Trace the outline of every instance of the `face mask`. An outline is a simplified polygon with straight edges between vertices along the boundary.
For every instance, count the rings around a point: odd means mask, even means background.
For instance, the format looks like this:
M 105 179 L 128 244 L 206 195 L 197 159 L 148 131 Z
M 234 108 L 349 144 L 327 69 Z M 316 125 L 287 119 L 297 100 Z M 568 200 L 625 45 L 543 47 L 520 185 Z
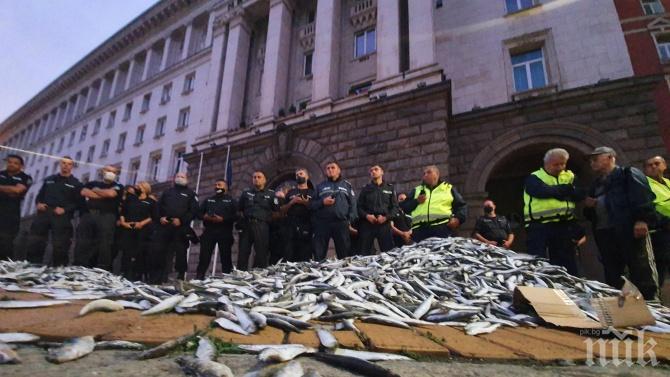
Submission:
M 489 214 L 493 212 L 494 208 L 491 206 L 485 206 L 484 209 L 484 213 Z
M 218 195 L 220 195 L 226 192 L 225 191 L 224 189 L 216 189 L 215 192 Z
M 104 180 L 107 181 L 111 182 L 115 180 L 116 178 L 116 174 L 112 172 L 104 172 L 103 177 Z
M 302 184 L 306 183 L 307 179 L 304 177 L 296 177 L 296 181 L 298 184 Z
M 186 186 L 187 184 L 187 179 L 182 177 L 176 177 L 174 181 L 175 185 L 182 186 Z

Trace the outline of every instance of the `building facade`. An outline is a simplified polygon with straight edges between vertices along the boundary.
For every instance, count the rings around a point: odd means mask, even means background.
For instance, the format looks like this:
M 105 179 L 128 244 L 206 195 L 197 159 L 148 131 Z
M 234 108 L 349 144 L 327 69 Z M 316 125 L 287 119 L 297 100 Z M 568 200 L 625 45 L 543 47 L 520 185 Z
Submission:
M 521 179 L 540 165 L 543 152 L 550 147 L 563 146 L 573 154 L 571 166 L 586 184 L 590 174 L 581 157 L 597 145 L 611 145 L 625 163 L 637 164 L 650 154 L 663 154 L 667 150 L 661 139 L 663 105 L 654 94 L 661 80 L 638 69 L 617 1 L 600 0 L 164 0 L 145 12 L 82 60 L 0 125 L 0 143 L 39 154 L 30 156 L 26 169 L 39 180 L 54 171 L 56 161 L 42 155 L 70 155 L 80 162 L 75 174 L 92 180 L 101 165 L 114 163 L 122 168 L 121 184 L 139 180 L 164 181 L 178 170 L 186 169 L 192 178 L 201 177 L 203 195 L 211 194 L 213 180 L 225 175 L 228 146 L 231 151 L 234 194 L 250 184 L 251 169 L 265 169 L 273 186 L 290 179 L 296 166 L 308 167 L 315 181 L 322 179 L 322 167 L 329 159 L 338 161 L 355 188 L 367 183 L 367 166 L 380 162 L 400 192 L 420 182 L 422 165 L 437 164 L 446 178 L 455 183 L 472 206 L 471 218 L 481 214 L 480 201 L 488 195 L 499 201 L 501 212 L 513 218 L 521 217 Z M 26 216 L 34 211 L 32 188 L 23 209 Z

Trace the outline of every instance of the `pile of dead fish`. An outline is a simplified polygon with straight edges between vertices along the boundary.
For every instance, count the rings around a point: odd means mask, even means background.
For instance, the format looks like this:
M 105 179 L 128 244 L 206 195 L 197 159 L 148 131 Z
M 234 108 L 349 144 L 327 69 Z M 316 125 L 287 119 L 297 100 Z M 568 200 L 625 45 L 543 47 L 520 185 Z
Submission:
M 78 299 L 101 299 L 90 303 L 82 309 L 81 316 L 93 311 L 140 310 L 145 315 L 174 311 L 180 313 L 203 313 L 216 316 L 215 323 L 226 330 L 247 335 L 267 325 L 296 333 L 313 326 L 310 320 L 331 321 L 333 330 L 346 329 L 357 331 L 353 319 L 404 328 L 427 325 L 443 325 L 463 328 L 468 335 L 490 333 L 502 326 L 536 326 L 543 322 L 534 312 L 521 312 L 513 306 L 513 290 L 519 285 L 555 288 L 563 291 L 588 316 L 597 320 L 596 312 L 589 302 L 593 298 L 617 295 L 619 291 L 603 283 L 570 276 L 564 268 L 551 265 L 545 260 L 463 238 L 433 239 L 378 255 L 317 262 L 282 263 L 263 269 L 240 271 L 201 281 L 180 282 L 174 286 L 152 286 L 137 282 L 131 282 L 102 270 L 77 267 L 47 268 L 22 262 L 0 262 L 0 288 L 10 291 L 26 291 L 44 294 L 55 299 L 42 303 L 19 301 L 0 301 L 0 308 L 56 304 Z M 670 332 L 670 310 L 658 304 L 650 303 L 649 307 L 657 321 L 656 325 L 644 327 L 648 331 Z

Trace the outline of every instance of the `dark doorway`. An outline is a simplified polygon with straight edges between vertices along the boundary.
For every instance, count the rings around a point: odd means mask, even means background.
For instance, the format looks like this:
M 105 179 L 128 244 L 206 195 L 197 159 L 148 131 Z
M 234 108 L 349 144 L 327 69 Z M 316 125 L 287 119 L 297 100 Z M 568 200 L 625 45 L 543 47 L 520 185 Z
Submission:
M 528 175 L 542 166 L 545 152 L 549 149 L 557 147 L 563 147 L 571 154 L 568 163 L 568 169 L 574 172 L 577 178 L 575 182 L 577 186 L 586 188 L 593 181 L 594 177 L 584 153 L 573 148 L 554 144 L 540 144 L 530 146 L 512 153 L 499 162 L 493 170 L 486 184 L 486 190 L 489 196 L 497 204 L 497 213 L 505 216 L 511 220 L 516 239 L 511 249 L 520 252 L 526 252 L 526 234 L 523 222 L 523 182 Z M 603 280 L 601 264 L 598 259 L 597 249 L 592 234 L 590 224 L 582 215 L 582 207 L 578 204 L 577 212 L 580 225 L 584 227 L 587 234 L 587 242 L 580 252 L 578 260 L 581 275 L 594 279 Z

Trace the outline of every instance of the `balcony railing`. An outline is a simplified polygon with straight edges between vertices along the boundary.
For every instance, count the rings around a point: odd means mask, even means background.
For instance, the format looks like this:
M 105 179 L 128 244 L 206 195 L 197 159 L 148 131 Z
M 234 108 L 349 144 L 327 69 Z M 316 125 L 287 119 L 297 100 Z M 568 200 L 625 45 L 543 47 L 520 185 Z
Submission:
M 299 34 L 299 38 L 300 44 L 304 50 L 311 50 L 314 46 L 315 38 L 315 23 L 313 22 L 303 26 L 300 30 Z
M 350 9 L 350 20 L 355 29 L 358 30 L 366 28 L 375 24 L 377 16 L 377 0 L 357 0 L 354 4 Z

